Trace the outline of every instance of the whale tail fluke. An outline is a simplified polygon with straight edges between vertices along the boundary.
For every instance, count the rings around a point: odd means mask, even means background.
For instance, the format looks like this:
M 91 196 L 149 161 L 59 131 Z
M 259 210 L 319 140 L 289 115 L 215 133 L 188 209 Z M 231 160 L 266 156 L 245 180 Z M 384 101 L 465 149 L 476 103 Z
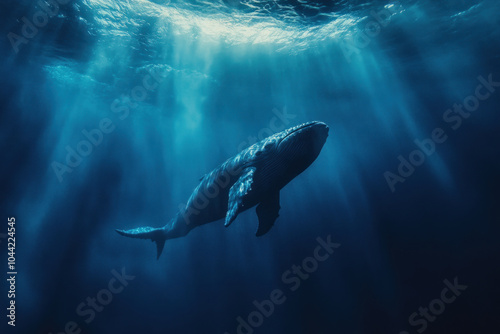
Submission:
M 141 227 L 129 230 L 123 230 L 115 229 L 121 235 L 133 238 L 149 239 L 155 242 L 157 246 L 157 259 L 159 259 L 164 247 L 165 242 L 167 238 L 167 234 L 164 228 Z

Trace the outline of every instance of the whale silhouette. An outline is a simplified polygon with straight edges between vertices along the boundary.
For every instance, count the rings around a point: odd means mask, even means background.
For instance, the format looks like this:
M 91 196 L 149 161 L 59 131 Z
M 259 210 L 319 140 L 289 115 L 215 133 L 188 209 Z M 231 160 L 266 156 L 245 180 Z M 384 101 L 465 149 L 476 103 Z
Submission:
M 279 215 L 280 205 L 280 190 L 313 163 L 318 156 L 327 139 L 329 130 L 328 126 L 324 122 L 313 121 L 296 126 L 270 136 L 242 151 L 237 155 L 231 158 L 202 178 L 186 204 L 169 223 L 162 227 L 141 227 L 129 230 L 115 230 L 121 235 L 134 238 L 149 239 L 157 243 L 157 260 L 160 256 L 166 240 L 184 236 L 192 229 L 198 226 L 225 218 L 225 227 L 229 226 L 235 219 L 238 214 L 258 204 L 256 210 L 259 222 L 256 236 L 262 236 L 271 229 Z

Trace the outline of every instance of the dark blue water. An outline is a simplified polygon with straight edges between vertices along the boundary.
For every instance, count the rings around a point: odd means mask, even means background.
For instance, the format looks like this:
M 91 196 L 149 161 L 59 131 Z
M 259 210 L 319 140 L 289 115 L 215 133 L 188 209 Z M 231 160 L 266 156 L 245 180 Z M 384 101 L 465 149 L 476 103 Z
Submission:
M 220 1 L 216 2 L 73 0 L 47 6 L 43 15 L 36 1 L 3 1 L 1 5 L 2 30 L 1 49 L 1 205 L 3 237 L 7 230 L 7 217 L 16 217 L 16 327 L 8 326 L 5 314 L 8 304 L 6 279 L 2 279 L 2 323 L 8 333 L 312 333 L 498 333 L 499 294 L 500 152 L 500 4 L 496 0 L 418 1 L 391 2 L 381 1 Z M 162 257 L 157 261 L 152 243 L 124 238 L 113 231 L 146 225 L 163 226 L 185 203 L 201 177 L 240 150 L 274 132 L 311 120 L 320 120 L 330 125 L 330 136 L 316 162 L 281 191 L 281 215 L 270 233 L 256 239 L 257 218 L 253 209 L 241 214 L 228 229 L 221 221 L 197 228 L 184 238 L 167 241 Z M 317 238 L 340 244 L 325 261 L 310 260 L 319 244 Z M 7 271 L 6 239 L 2 238 L 2 278 Z M 273 298 L 277 303 L 260 312 L 255 304 Z M 293 265 L 306 266 L 310 272 L 291 272 Z M 455 279 L 461 287 L 449 290 Z M 122 271 L 130 277 L 116 280 Z

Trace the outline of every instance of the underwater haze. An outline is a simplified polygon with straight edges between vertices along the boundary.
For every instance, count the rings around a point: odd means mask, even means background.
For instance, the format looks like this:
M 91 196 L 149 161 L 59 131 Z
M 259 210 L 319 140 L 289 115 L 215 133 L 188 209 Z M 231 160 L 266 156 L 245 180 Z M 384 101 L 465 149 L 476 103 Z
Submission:
M 254 333 L 329 334 L 499 333 L 500 257 L 500 4 L 497 0 L 319 1 L 218 0 L 214 1 L 140 0 L 1 0 L 0 11 L 2 25 L 1 54 L 1 210 L 3 223 L 0 228 L 2 333 L 101 333 L 250 334 Z M 311 120 L 325 122 L 331 130 L 317 161 L 281 190 L 281 213 L 273 228 L 263 237 L 255 237 L 258 221 L 254 208 L 243 213 L 226 229 L 222 220 L 195 228 L 185 237 L 168 240 L 158 261 L 154 243 L 121 237 L 114 230 L 166 225 L 185 204 L 201 178 L 233 155 L 272 134 Z M 9 297 L 7 234 L 9 217 L 15 217 L 15 297 Z M 15 327 L 6 310 L 15 299 Z

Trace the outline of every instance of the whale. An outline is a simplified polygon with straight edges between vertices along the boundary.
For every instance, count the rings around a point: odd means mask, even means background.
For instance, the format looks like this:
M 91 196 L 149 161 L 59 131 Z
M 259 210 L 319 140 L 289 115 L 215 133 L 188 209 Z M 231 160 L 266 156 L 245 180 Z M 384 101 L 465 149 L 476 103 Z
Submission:
M 209 223 L 224 219 L 224 226 L 229 227 L 239 214 L 255 206 L 258 220 L 258 227 L 255 236 L 263 236 L 273 227 L 279 215 L 280 208 L 280 192 L 286 185 L 310 166 L 320 154 L 328 136 L 329 128 L 325 123 L 318 121 L 313 121 L 298 125 L 272 135 L 248 147 L 235 156 L 227 160 L 214 170 L 202 177 L 185 205 L 181 204 L 178 213 L 164 227 L 155 227 L 145 226 L 129 230 L 115 229 L 121 235 L 133 238 L 148 239 L 156 243 L 158 260 L 162 252 L 166 240 L 185 236 L 194 228 Z

